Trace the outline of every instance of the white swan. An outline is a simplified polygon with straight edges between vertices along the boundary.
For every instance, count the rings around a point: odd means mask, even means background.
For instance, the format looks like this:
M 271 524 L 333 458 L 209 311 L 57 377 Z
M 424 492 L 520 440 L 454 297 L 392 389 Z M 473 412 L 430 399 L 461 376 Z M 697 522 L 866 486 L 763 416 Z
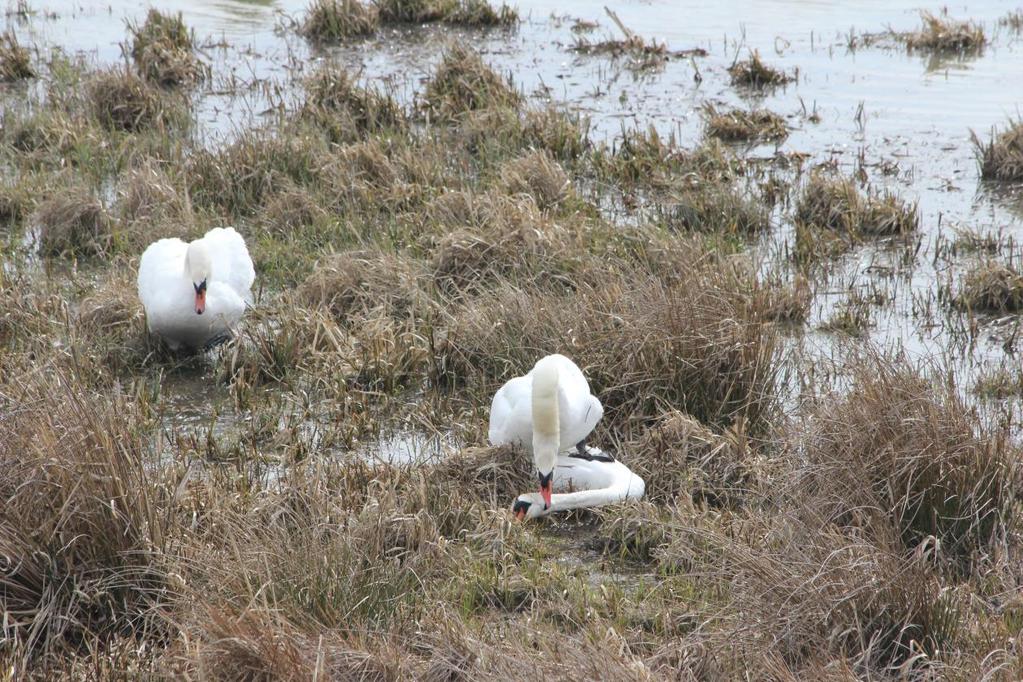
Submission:
M 540 493 L 547 506 L 551 503 L 553 477 L 559 454 L 574 447 L 581 454 L 586 452 L 585 441 L 603 415 L 603 408 L 599 400 L 590 393 L 589 385 L 581 371 L 570 359 L 558 354 L 542 357 L 527 375 L 509 380 L 495 394 L 490 412 L 489 439 L 492 445 L 519 444 L 531 452 L 540 482 Z
M 558 456 L 553 478 L 553 489 L 566 492 L 553 493 L 548 501 L 541 493 L 530 493 L 519 495 L 513 504 L 512 510 L 517 519 L 534 518 L 555 512 L 579 508 L 589 508 L 631 499 L 640 499 L 645 492 L 645 482 L 622 463 L 596 448 L 586 446 L 585 453 L 578 451 Z
M 204 348 L 228 336 L 240 320 L 246 307 L 252 303 L 251 287 L 255 277 L 254 267 L 243 238 L 232 228 L 213 228 L 200 239 L 188 243 L 176 238 L 161 239 L 149 245 L 141 257 L 138 275 L 138 292 L 144 308 L 150 332 L 163 338 L 173 351 L 184 346 L 193 350 Z

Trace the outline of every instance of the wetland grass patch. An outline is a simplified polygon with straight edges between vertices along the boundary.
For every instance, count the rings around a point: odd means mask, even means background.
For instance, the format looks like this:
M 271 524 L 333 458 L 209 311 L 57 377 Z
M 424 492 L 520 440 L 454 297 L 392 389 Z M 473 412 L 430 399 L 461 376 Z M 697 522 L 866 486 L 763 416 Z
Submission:
M 375 5 L 357 0 L 314 0 L 308 9 L 300 29 L 302 34 L 310 40 L 319 43 L 341 43 L 349 39 L 373 34 L 379 26 L 380 19 Z
M 479 109 L 506 108 L 517 110 L 523 102 L 523 98 L 510 81 L 499 75 L 482 61 L 478 53 L 460 45 L 454 45 L 447 50 L 424 91 L 423 100 L 425 108 L 431 115 L 443 119 L 456 117 Z
M 503 3 L 498 8 L 485 0 L 375 0 L 382 20 L 387 23 L 411 23 L 422 24 L 438 22 L 450 25 L 469 27 L 513 26 L 519 22 L 518 11 Z
M 29 219 L 38 230 L 39 252 L 46 256 L 93 256 L 107 253 L 113 246 L 114 223 L 103 204 L 89 188 L 73 183 L 40 204 Z
M 733 109 L 722 112 L 712 105 L 707 105 L 704 110 L 705 128 L 707 134 L 725 141 L 735 142 L 739 141 L 780 140 L 788 135 L 788 127 L 782 117 L 765 109 L 756 109 L 748 111 L 740 109 Z
M 747 59 L 734 62 L 728 69 L 729 74 L 733 85 L 759 89 L 767 87 L 783 85 L 794 80 L 794 76 L 766 64 L 761 58 L 758 51 L 752 50 Z
M 137 70 L 142 77 L 161 86 L 172 86 L 189 85 L 205 79 L 209 69 L 196 56 L 194 37 L 185 25 L 180 15 L 165 14 L 156 9 L 150 9 L 141 25 L 129 24 L 128 30 L 131 36 L 130 55 Z
M 1023 275 L 1014 267 L 991 261 L 979 265 L 967 272 L 963 278 L 959 294 L 955 298 L 955 302 L 962 308 L 976 312 L 1000 314 L 1015 313 L 1023 310 Z
M 982 26 L 971 21 L 957 21 L 945 15 L 936 15 L 929 12 L 922 12 L 921 17 L 923 24 L 921 30 L 902 36 L 909 49 L 920 50 L 955 52 L 975 52 L 987 45 L 987 39 Z
M 8 31 L 0 35 L 0 82 L 12 82 L 36 77 L 36 72 L 31 63 L 31 55 L 28 49 L 21 45 L 13 32 Z
M 971 134 L 980 168 L 981 176 L 984 180 L 1015 182 L 1023 181 L 1023 120 L 1009 121 L 1005 130 L 1001 132 L 993 132 L 991 140 L 985 145 L 975 134 Z

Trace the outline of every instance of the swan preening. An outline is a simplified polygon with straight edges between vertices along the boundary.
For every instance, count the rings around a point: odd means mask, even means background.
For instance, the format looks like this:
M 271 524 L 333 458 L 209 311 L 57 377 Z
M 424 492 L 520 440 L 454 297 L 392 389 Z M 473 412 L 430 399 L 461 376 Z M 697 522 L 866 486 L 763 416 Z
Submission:
M 562 509 L 589 507 L 642 496 L 645 483 L 624 465 L 597 449 L 586 446 L 586 440 L 604 414 L 600 400 L 591 394 L 588 382 L 578 366 L 565 356 L 554 354 L 542 358 L 527 375 L 510 379 L 494 396 L 490 413 L 489 439 L 492 444 L 519 444 L 531 452 L 540 485 L 540 492 L 519 496 L 514 505 L 515 515 L 534 517 Z M 576 492 L 554 494 L 554 488 Z
M 163 338 L 172 350 L 184 347 L 193 350 L 201 349 L 229 336 L 241 318 L 247 305 L 252 303 L 251 287 L 255 277 L 254 267 L 243 238 L 231 227 L 211 229 L 202 238 L 188 243 L 176 238 L 161 239 L 149 245 L 141 257 L 138 275 L 138 293 L 144 307 L 149 331 Z

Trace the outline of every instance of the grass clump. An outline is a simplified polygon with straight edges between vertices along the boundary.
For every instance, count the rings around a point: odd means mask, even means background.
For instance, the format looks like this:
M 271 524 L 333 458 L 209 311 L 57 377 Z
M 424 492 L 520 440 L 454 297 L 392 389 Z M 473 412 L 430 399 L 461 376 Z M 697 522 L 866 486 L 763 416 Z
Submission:
M 670 230 L 681 232 L 699 232 L 746 236 L 758 234 L 770 228 L 770 210 L 762 200 L 731 184 L 708 183 L 682 191 L 670 197 L 669 202 L 660 205 L 663 222 Z
M 300 115 L 314 122 L 327 131 L 331 139 L 338 142 L 350 142 L 365 135 L 391 130 L 402 131 L 407 124 L 407 116 L 402 107 L 392 98 L 374 89 L 357 85 L 354 78 L 338 64 L 330 63 L 323 66 L 305 81 L 306 99 Z
M 976 154 L 980 166 L 981 176 L 984 180 L 989 180 L 1015 182 L 1023 181 L 1023 120 L 1009 123 L 1006 130 L 997 134 L 993 133 L 992 138 L 985 146 L 976 135 L 972 134 Z
M 720 434 L 689 415 L 674 409 L 661 417 L 624 448 L 628 455 L 627 463 L 646 483 L 645 500 L 657 504 L 677 504 L 688 497 L 694 504 L 715 507 L 737 507 L 748 496 L 755 481 L 752 453 L 743 435 L 741 422 Z
M 31 64 L 31 56 L 28 49 L 18 43 L 16 35 L 10 30 L 0 35 L 0 82 L 12 82 L 35 77 L 36 73 Z
M 967 273 L 963 280 L 961 288 L 956 300 L 960 307 L 977 312 L 996 313 L 1015 313 L 1023 310 L 1023 277 L 1016 268 L 992 261 L 980 265 Z
M 785 84 L 794 80 L 792 76 L 763 63 L 757 50 L 753 50 L 747 60 L 737 61 L 728 68 L 732 84 L 742 86 L 759 89 L 769 86 L 776 86 Z
M 823 506 L 848 523 L 858 523 L 879 534 L 884 523 L 891 522 L 908 549 L 937 540 L 938 563 L 962 571 L 1014 524 L 1011 510 L 1016 498 L 1018 454 L 1001 433 L 986 430 L 973 412 L 956 393 L 954 386 L 936 386 L 908 367 L 873 358 L 855 366 L 853 390 L 845 399 L 823 403 L 815 416 L 806 447 L 807 458 L 806 485 L 824 497 Z
M 500 185 L 509 195 L 528 194 L 533 198 L 540 209 L 546 211 L 556 209 L 568 200 L 573 194 L 572 184 L 567 174 L 558 162 L 546 150 L 529 152 L 524 155 L 506 162 L 500 169 Z
M 180 123 L 187 118 L 184 102 L 172 102 L 169 97 L 144 79 L 128 71 L 114 70 L 97 74 L 88 85 L 88 93 L 93 115 L 107 130 L 135 133 L 155 126 L 160 127 L 175 123 Z
M 523 99 L 510 82 L 500 76 L 482 61 L 478 53 L 460 45 L 455 45 L 447 51 L 427 85 L 423 98 L 426 108 L 432 115 L 442 119 L 458 117 L 472 111 L 496 108 L 519 109 Z
M 374 309 L 383 309 L 389 313 L 398 315 L 411 308 L 418 294 L 417 279 L 419 273 L 413 262 L 392 255 L 368 251 L 356 251 L 332 255 L 319 262 L 312 272 L 295 290 L 295 300 L 305 307 L 325 309 L 337 320 L 344 321 L 359 312 L 366 313 Z
M 39 231 L 39 251 L 44 256 L 98 255 L 108 252 L 113 243 L 113 223 L 102 203 L 89 189 L 78 185 L 71 185 L 40 204 L 30 219 Z
M 945 16 L 937 16 L 929 12 L 923 12 L 921 16 L 924 25 L 920 31 L 908 34 L 905 38 L 907 46 L 911 49 L 951 52 L 966 52 L 977 51 L 985 45 L 987 41 L 983 28 L 978 24 L 968 21 L 957 21 Z
M 98 398 L 61 373 L 45 373 L 13 394 L 7 384 L 0 398 L 8 416 L 0 424 L 0 498 L 0 605 L 6 615 L 5 638 L 28 658 L 79 651 L 84 647 L 117 636 L 157 637 L 163 626 L 156 613 L 167 598 L 170 585 L 162 557 L 174 520 L 164 509 L 167 494 L 163 478 L 168 472 L 157 472 L 147 459 L 150 441 L 138 420 L 138 410 L 126 396 Z
M 283 186 L 309 186 L 330 163 L 322 141 L 310 135 L 275 135 L 267 131 L 249 130 L 230 145 L 215 151 L 202 149 L 190 157 L 188 169 L 189 195 L 196 205 L 220 209 L 230 215 L 247 215 L 257 210 Z
M 705 108 L 705 125 L 707 134 L 726 141 L 778 140 L 788 136 L 788 128 L 782 117 L 765 109 L 748 110 L 734 109 L 721 113 L 712 105 L 708 104 Z
M 503 3 L 498 9 L 485 0 L 377 0 L 376 4 L 382 20 L 387 23 L 432 23 L 436 22 L 471 27 L 506 26 L 516 24 L 519 18 L 516 10 Z
M 370 4 L 365 4 L 359 0 L 314 0 L 308 9 L 301 27 L 301 33 L 309 40 L 320 43 L 339 43 L 351 38 L 372 35 L 379 25 L 379 17 L 376 7 Z
M 916 204 L 907 205 L 897 197 L 889 193 L 873 196 L 862 196 L 851 179 L 831 177 L 821 173 L 813 173 L 796 206 L 796 226 L 818 230 L 825 230 L 855 237 L 872 236 L 896 236 L 914 232 L 920 223 Z
M 180 13 L 175 16 L 163 13 L 156 9 L 150 9 L 142 26 L 129 24 L 128 29 L 131 36 L 131 56 L 137 70 L 146 79 L 162 86 L 186 85 L 202 80 L 207 70 L 195 55 L 194 38 L 183 22 Z

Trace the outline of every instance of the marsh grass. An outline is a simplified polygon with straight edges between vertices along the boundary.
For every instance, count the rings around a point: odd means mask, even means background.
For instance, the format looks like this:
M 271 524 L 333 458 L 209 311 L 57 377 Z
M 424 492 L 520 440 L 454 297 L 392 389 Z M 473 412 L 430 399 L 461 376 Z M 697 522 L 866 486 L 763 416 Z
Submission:
M 1 132 L 8 217 L 77 262 L 22 260 L 16 228 L 0 278 L 0 609 L 4 611 L 0 677 L 107 679 L 177 676 L 189 679 L 699 679 L 1020 678 L 1012 642 L 1019 630 L 1017 453 L 1010 420 L 989 419 L 989 406 L 967 401 L 950 372 L 842 357 L 831 372 L 849 380 L 825 395 L 786 321 L 804 322 L 822 281 L 749 257 L 746 241 L 769 227 L 789 179 L 712 138 L 690 148 L 651 129 L 626 128 L 610 145 L 591 142 L 586 122 L 557 107 L 535 108 L 468 49 L 453 48 L 407 109 L 333 62 L 282 73 L 282 86 L 304 95 L 266 127 L 244 129 L 222 146 L 209 147 L 176 121 L 179 92 L 130 76 L 160 100 L 155 115 L 101 121 L 88 85 L 108 72 L 55 55 L 41 84 L 46 98 L 12 108 Z M 487 407 L 496 388 L 549 352 L 564 352 L 579 363 L 608 412 L 591 439 L 647 479 L 646 500 L 517 524 L 508 508 L 516 495 L 537 489 L 532 463 L 522 448 L 486 446 Z M 232 342 L 199 357 L 176 357 L 148 335 L 133 283 L 140 250 L 160 236 L 192 237 L 229 222 L 246 235 L 262 287 Z M 840 183 L 833 198 L 806 206 L 796 232 L 840 241 L 912 231 L 916 213 L 893 198 Z M 411 464 L 389 456 L 392 435 L 439 442 Z M 183 51 L 182 25 L 149 29 Z
M 770 210 L 760 198 L 737 186 L 729 184 L 708 183 L 674 192 L 657 205 L 667 229 L 684 233 L 715 233 L 747 237 L 764 232 L 770 228 Z
M 864 360 L 856 369 L 853 391 L 844 399 L 821 407 L 808 438 L 806 483 L 825 497 L 825 507 L 850 523 L 861 524 L 869 531 L 877 524 L 892 523 L 906 547 L 913 550 L 937 539 L 935 562 L 951 570 L 969 572 L 970 564 L 1015 524 L 1012 514 L 1018 478 L 1015 449 L 1002 435 L 982 424 L 951 386 L 936 386 L 908 367 L 882 360 Z
M 910 49 L 937 51 L 976 52 L 986 45 L 987 39 L 982 26 L 970 21 L 956 21 L 944 15 L 940 16 L 924 11 L 921 15 L 923 26 L 920 31 L 905 35 L 904 40 Z
M 0 82 L 11 82 L 35 77 L 36 73 L 32 66 L 30 51 L 19 43 L 15 34 L 11 30 L 0 35 Z
M 847 249 L 850 245 L 866 239 L 903 237 L 915 232 L 919 226 L 919 215 L 916 203 L 909 204 L 888 191 L 875 194 L 861 194 L 851 179 L 815 172 L 804 187 L 795 207 L 796 240 L 795 251 L 797 261 L 811 263 L 821 258 L 829 258 Z
M 523 98 L 510 81 L 500 76 L 484 63 L 477 53 L 460 45 L 455 45 L 447 50 L 424 91 L 423 100 L 426 110 L 432 115 L 441 119 L 455 117 L 481 109 L 504 108 L 517 109 L 521 106 Z
M 306 98 L 300 116 L 309 119 L 326 130 L 334 142 L 351 142 L 365 135 L 391 131 L 402 132 L 407 125 L 407 114 L 393 98 L 372 88 L 358 85 L 354 77 L 337 64 L 328 62 L 305 81 Z
M 720 113 L 713 105 L 708 104 L 704 109 L 705 127 L 707 134 L 726 141 L 779 140 L 788 135 L 788 128 L 783 118 L 774 113 L 764 109 L 746 110 L 734 109 Z
M 1014 267 L 991 261 L 979 265 L 967 272 L 963 278 L 959 293 L 954 300 L 961 307 L 968 310 L 985 313 L 1013 313 L 1023 309 L 1023 276 Z
M 186 102 L 162 91 L 142 78 L 128 71 L 113 70 L 95 76 L 88 86 L 88 95 L 95 118 L 107 129 L 113 131 L 138 132 L 151 127 L 165 128 L 172 125 L 186 127 L 190 117 Z
M 993 132 L 991 140 L 985 145 L 972 131 L 971 135 L 979 165 L 982 179 L 1013 182 L 1023 180 L 1023 120 L 1019 121 L 1010 121 L 1005 130 L 999 133 Z
M 732 84 L 757 89 L 766 87 L 783 85 L 794 80 L 793 76 L 772 67 L 763 62 L 758 52 L 754 49 L 747 59 L 742 61 L 735 61 L 728 69 Z
M 379 26 L 379 16 L 375 5 L 363 3 L 359 0 L 315 0 L 308 9 L 301 27 L 302 34 L 310 40 L 319 43 L 339 43 L 349 39 L 373 34 Z
M 150 442 L 127 395 L 108 402 L 82 392 L 74 380 L 58 373 L 45 380 L 38 378 L 14 395 L 8 386 L 1 398 L 8 406 L 19 405 L 0 426 L 4 466 L 0 482 L 5 503 L 0 514 L 3 541 L 0 577 L 6 615 L 5 632 L 26 658 L 75 650 L 93 637 L 130 632 L 158 638 L 162 627 L 154 609 L 167 599 L 169 584 L 162 555 L 169 541 L 170 521 L 162 507 L 173 492 L 171 470 L 156 472 L 144 462 Z
M 106 209 L 92 191 L 77 184 L 72 184 L 59 193 L 39 204 L 29 220 L 38 228 L 38 241 L 40 253 L 46 256 L 91 256 L 105 254 L 113 245 L 113 222 Z
M 419 24 L 439 22 L 451 25 L 472 27 L 512 26 L 519 22 L 518 12 L 513 8 L 503 3 L 496 8 L 486 0 L 375 0 L 382 21 L 389 23 L 415 23 Z
M 129 23 L 128 30 L 131 37 L 130 54 L 134 64 L 140 75 L 146 79 L 162 86 L 188 85 L 202 80 L 207 76 L 208 68 L 196 58 L 194 38 L 183 22 L 180 13 L 176 16 L 163 13 L 156 9 L 150 9 L 142 25 Z
M 575 194 L 571 182 L 563 167 L 545 151 L 534 151 L 507 162 L 500 168 L 500 185 L 505 192 L 512 195 L 525 194 L 531 196 L 542 211 L 556 210 Z

